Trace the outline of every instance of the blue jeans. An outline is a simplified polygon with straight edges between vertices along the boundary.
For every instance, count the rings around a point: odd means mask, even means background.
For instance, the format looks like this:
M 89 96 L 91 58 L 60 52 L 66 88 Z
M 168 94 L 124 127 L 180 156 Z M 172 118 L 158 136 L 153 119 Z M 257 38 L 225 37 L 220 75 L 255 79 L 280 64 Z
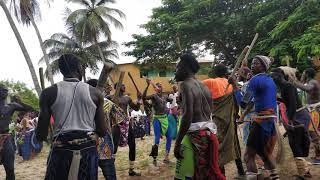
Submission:
M 2 155 L 2 161 L 6 174 L 6 180 L 15 180 L 14 166 L 15 154 L 15 148 L 14 143 L 12 137 L 10 137 L 4 142 L 4 146 L 2 151 L 0 155 L 1 157 Z
M 114 180 L 118 179 L 116 177 L 116 171 L 114 161 L 115 163 L 115 159 L 114 158 L 112 159 L 99 160 L 99 166 L 101 169 L 105 178 L 105 179 L 110 180 Z
M 159 120 L 158 119 L 154 119 L 153 124 L 154 128 L 155 144 L 158 145 L 159 145 L 160 141 L 161 131 L 161 124 Z M 170 123 L 168 123 L 168 127 L 167 131 L 165 135 L 166 135 L 166 152 L 169 153 L 170 151 L 172 139 L 172 132 L 171 128 Z

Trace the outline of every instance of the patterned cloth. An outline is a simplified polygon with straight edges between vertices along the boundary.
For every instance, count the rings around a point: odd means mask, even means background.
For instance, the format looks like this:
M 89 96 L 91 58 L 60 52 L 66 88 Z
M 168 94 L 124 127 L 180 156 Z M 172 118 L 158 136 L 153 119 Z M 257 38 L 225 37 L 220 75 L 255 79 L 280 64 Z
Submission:
M 113 157 L 114 146 L 113 143 L 111 135 L 108 132 L 104 137 L 100 138 L 98 138 L 98 144 L 97 148 L 99 159 L 99 160 L 112 159 Z
M 221 171 L 218 164 L 218 149 L 219 143 L 216 135 L 208 130 L 199 130 L 197 131 L 189 132 L 188 135 L 190 138 L 190 140 L 193 145 L 193 150 L 195 158 L 195 166 L 194 175 L 193 179 L 196 180 L 208 179 L 209 180 L 225 180 L 226 178 L 221 172 Z
M 318 111 L 317 110 L 313 110 L 309 113 L 311 113 L 311 119 L 315 127 L 314 128 L 311 122 L 309 124 L 309 131 L 315 131 L 315 129 L 318 130 L 319 126 L 319 121 L 320 115 Z
M 120 129 L 120 135 L 119 146 L 122 147 L 126 146 L 128 143 L 129 122 L 129 119 L 125 112 L 118 106 L 111 101 L 109 100 L 105 100 L 104 107 L 105 117 L 110 119 L 111 123 L 111 127 L 112 126 L 118 125 Z

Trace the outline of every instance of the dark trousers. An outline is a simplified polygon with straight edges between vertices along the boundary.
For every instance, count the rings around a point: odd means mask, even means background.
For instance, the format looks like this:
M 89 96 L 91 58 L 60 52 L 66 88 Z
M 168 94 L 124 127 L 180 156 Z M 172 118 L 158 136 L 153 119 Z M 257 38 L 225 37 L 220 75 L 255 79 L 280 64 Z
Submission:
M 10 137 L 4 142 L 4 146 L 2 151 L 0 155 L 2 160 L 3 165 L 6 173 L 6 180 L 15 180 L 14 166 L 15 154 L 15 148 L 14 143 L 12 137 Z
M 130 123 L 129 126 L 128 138 L 129 154 L 129 160 L 131 161 L 135 161 L 136 155 L 136 144 L 133 129 Z M 112 134 L 114 142 L 114 154 L 116 154 L 118 149 L 120 136 L 120 129 L 118 125 L 115 125 L 112 129 Z
M 80 152 L 81 157 L 79 170 L 78 175 L 78 180 L 96 180 L 98 175 L 98 157 L 96 145 L 96 141 L 88 141 L 88 142 L 77 145 L 76 144 L 72 145 L 63 143 L 63 147 L 53 147 L 50 153 L 48 158 L 46 175 L 45 180 L 67 180 L 68 178 L 70 167 L 72 163 L 74 153 Z M 73 131 L 59 135 L 57 140 L 63 142 L 67 142 L 76 139 L 88 138 L 87 133 L 82 131 Z
M 115 159 L 107 159 L 103 160 L 99 160 L 99 167 L 100 167 L 105 178 L 105 179 L 110 180 L 114 180 L 118 179 L 116 177 L 116 171 L 114 161 L 115 163 Z

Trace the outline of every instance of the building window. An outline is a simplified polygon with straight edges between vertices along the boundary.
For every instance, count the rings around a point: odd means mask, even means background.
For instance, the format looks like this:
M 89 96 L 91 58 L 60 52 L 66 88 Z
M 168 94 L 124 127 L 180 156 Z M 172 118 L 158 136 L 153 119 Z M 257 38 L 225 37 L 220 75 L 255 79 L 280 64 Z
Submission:
M 160 77 L 167 77 L 167 72 L 165 71 L 160 71 L 159 74 Z

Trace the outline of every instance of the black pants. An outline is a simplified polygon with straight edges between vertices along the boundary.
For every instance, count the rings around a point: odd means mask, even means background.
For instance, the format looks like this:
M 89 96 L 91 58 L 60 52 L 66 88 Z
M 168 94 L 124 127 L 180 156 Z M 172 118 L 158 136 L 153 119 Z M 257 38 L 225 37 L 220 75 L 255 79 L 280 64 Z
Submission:
M 296 157 L 308 157 L 309 153 L 310 140 L 309 137 L 308 131 L 302 126 L 292 129 L 288 129 L 287 133 L 288 133 L 289 144 L 293 153 L 293 156 Z
M 135 161 L 136 157 L 136 144 L 134 135 L 132 126 L 129 124 L 128 138 L 129 154 L 129 160 L 131 161 Z M 114 142 L 114 154 L 116 154 L 118 149 L 120 136 L 120 129 L 118 125 L 115 125 L 112 129 L 112 134 Z
M 0 155 L 1 157 L 2 155 L 2 161 L 6 174 L 6 180 L 13 180 L 15 179 L 14 166 L 15 152 L 15 148 L 14 144 L 13 139 L 14 138 L 10 137 L 4 142 L 4 146 Z

